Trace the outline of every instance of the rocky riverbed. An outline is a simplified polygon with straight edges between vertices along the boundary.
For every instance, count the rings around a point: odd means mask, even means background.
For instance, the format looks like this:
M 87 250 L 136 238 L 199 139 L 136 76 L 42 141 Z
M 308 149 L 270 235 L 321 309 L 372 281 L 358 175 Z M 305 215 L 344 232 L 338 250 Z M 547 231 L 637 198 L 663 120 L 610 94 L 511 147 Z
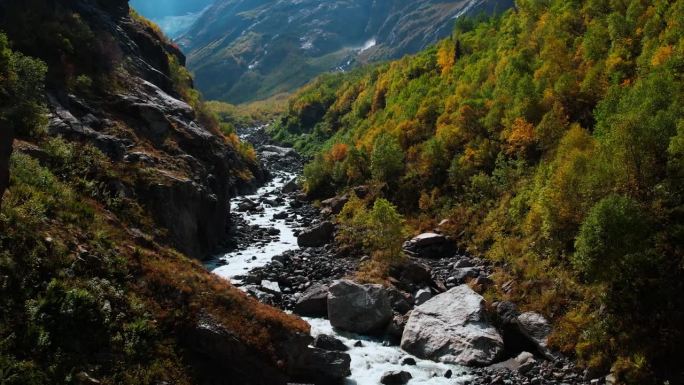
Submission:
M 391 272 L 391 288 L 356 284 L 344 279 L 351 277 L 365 257 L 348 255 L 334 246 L 334 217 L 349 197 L 336 197 L 316 207 L 300 192 L 295 181 L 305 163 L 294 150 L 276 146 L 270 143 L 262 128 L 246 130 L 241 137 L 254 143 L 272 179 L 253 194 L 231 200 L 232 215 L 231 240 L 228 251 L 208 261 L 205 266 L 263 302 L 302 315 L 311 324 L 319 359 L 337 372 L 319 384 L 339 379 L 348 384 L 366 385 L 375 384 L 598 384 L 606 382 L 604 378 L 592 379 L 569 360 L 548 350 L 545 343 L 550 330 L 548 322 L 537 313 L 520 313 L 512 303 L 498 303 L 486 308 L 483 298 L 475 291 L 494 284 L 489 277 L 494 268 L 486 261 L 459 253 L 448 238 L 440 234 L 440 227 L 407 241 L 404 246 L 409 262 Z M 363 195 L 363 188 L 352 193 Z

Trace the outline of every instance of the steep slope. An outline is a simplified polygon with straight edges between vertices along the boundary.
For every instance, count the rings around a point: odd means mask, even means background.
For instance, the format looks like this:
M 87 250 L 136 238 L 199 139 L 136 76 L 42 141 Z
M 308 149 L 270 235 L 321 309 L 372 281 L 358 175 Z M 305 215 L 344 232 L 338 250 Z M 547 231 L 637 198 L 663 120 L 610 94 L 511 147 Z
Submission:
M 206 256 L 225 235 L 229 196 L 262 176 L 251 152 L 233 136 L 226 138 L 216 130 L 216 121 L 205 112 L 182 65 L 183 56 L 144 20 L 130 14 L 126 0 L 31 0 L 20 2 L 2 0 L 0 4 L 0 188 L 3 193 L 0 217 L 0 381 L 4 384 L 284 384 L 300 362 L 309 342 L 307 323 L 255 302 L 226 282 L 206 272 L 200 264 L 175 250 L 172 246 L 197 257 Z
M 198 88 L 209 98 L 236 103 L 265 98 L 300 87 L 317 74 L 341 68 L 348 68 L 356 62 L 367 62 L 399 57 L 419 50 L 448 35 L 457 16 L 508 9 L 513 2 L 506 0 L 402 0 L 380 1 L 340 0 L 333 1 L 311 0 L 302 1 L 220 0 L 207 10 L 189 31 L 179 38 L 178 42 L 189 57 L 189 66 L 195 75 Z
M 463 23 L 452 37 L 415 56 L 346 74 L 325 75 L 303 89 L 290 102 L 289 112 L 274 129 L 277 136 L 316 156 L 304 173 L 309 195 L 325 198 L 359 185 L 370 185 L 369 207 L 377 196 L 390 199 L 410 220 L 414 232 L 432 229 L 443 219 L 449 219 L 440 227 L 464 248 L 497 264 L 497 285 L 486 296 L 525 304 L 525 308 L 542 312 L 556 321 L 551 345 L 578 356 L 593 372 L 612 370 L 620 382 L 639 384 L 684 382 L 679 347 L 682 343 L 684 262 L 683 213 L 684 99 L 684 1 L 519 1 L 504 17 L 479 24 Z M 345 209 L 343 218 L 364 221 L 359 201 Z M 360 242 L 356 233 L 350 241 Z

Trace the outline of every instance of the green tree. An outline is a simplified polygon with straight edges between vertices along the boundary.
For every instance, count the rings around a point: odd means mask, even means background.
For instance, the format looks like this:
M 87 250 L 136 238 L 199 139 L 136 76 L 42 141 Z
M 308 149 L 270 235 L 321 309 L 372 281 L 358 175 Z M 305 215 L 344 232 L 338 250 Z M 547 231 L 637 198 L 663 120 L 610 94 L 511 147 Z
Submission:
M 371 175 L 377 180 L 383 182 L 390 182 L 401 175 L 404 167 L 404 153 L 398 141 L 393 137 L 387 134 L 382 134 L 375 140 L 371 157 Z
M 632 256 L 637 255 L 648 246 L 650 232 L 649 221 L 637 203 L 630 198 L 617 195 L 611 195 L 598 202 L 590 211 L 586 219 L 582 224 L 575 243 L 575 252 L 572 258 L 573 265 L 591 281 L 605 282 L 615 279 L 619 272 L 628 266 L 624 266 L 634 261 Z

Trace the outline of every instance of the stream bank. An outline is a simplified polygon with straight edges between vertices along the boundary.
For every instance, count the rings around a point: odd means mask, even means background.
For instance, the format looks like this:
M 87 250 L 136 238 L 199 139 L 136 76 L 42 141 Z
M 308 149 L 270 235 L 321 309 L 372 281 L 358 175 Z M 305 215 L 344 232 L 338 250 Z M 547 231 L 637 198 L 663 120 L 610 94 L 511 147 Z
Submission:
M 340 252 L 329 239 L 313 240 L 312 247 L 299 247 L 298 236 L 312 228 L 326 228 L 332 208 L 328 207 L 320 210 L 312 205 L 292 182 L 301 174 L 304 161 L 294 150 L 276 146 L 269 141 L 263 128 L 253 128 L 241 133 L 242 139 L 253 143 L 272 179 L 253 194 L 234 198 L 231 202 L 232 226 L 230 232 L 232 243 L 227 251 L 207 262 L 206 267 L 261 301 L 286 311 L 296 310 L 298 302 L 319 290 L 325 295 L 329 285 L 337 280 L 351 276 L 357 270 L 360 258 L 347 256 Z M 344 380 L 345 384 L 368 385 L 381 383 L 440 384 L 587 384 L 586 376 L 567 359 L 556 356 L 543 357 L 541 353 L 517 356 L 524 348 L 518 347 L 505 353 L 510 359 L 485 368 L 467 368 L 461 365 L 441 363 L 412 356 L 400 348 L 396 338 L 389 338 L 387 334 L 371 337 L 342 331 L 332 327 L 325 310 L 316 312 L 317 318 L 304 318 L 311 326 L 312 336 L 331 335 L 351 359 L 351 375 Z M 406 281 L 404 272 L 397 272 L 396 283 L 402 290 L 388 291 L 394 306 L 398 297 L 408 298 L 395 315 L 407 314 L 401 322 L 405 325 L 410 309 L 431 298 L 472 280 L 479 284 L 492 284 L 488 276 L 493 271 L 486 261 L 459 254 L 449 258 L 425 258 L 419 252 L 411 258 L 414 269 L 427 278 L 419 282 Z M 512 304 L 500 304 L 502 317 L 517 320 L 519 314 Z M 430 247 L 434 248 L 438 234 L 428 235 Z M 385 378 L 388 373 L 397 374 L 396 378 Z M 418 245 L 428 242 L 424 239 L 417 239 Z M 325 233 L 317 237 L 330 238 Z

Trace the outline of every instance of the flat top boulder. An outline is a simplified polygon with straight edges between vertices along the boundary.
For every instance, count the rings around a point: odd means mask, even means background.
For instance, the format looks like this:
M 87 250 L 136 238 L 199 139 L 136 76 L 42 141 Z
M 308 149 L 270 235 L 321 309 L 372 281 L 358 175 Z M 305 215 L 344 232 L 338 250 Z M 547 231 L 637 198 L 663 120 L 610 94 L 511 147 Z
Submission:
M 443 235 L 435 233 L 424 233 L 414 237 L 409 242 L 415 246 L 420 247 L 447 242 L 447 238 Z
M 449 363 L 473 366 L 485 366 L 493 363 L 503 351 L 503 340 L 499 333 L 487 320 L 483 298 L 466 285 L 461 285 L 436 296 L 414 309 L 411 313 L 403 334 L 401 344 L 402 349 L 418 357 Z
M 380 285 L 363 285 L 347 280 L 339 280 L 330 285 L 328 299 L 328 317 L 332 326 L 347 331 L 365 334 L 381 331 L 392 321 L 393 313 L 386 289 Z

